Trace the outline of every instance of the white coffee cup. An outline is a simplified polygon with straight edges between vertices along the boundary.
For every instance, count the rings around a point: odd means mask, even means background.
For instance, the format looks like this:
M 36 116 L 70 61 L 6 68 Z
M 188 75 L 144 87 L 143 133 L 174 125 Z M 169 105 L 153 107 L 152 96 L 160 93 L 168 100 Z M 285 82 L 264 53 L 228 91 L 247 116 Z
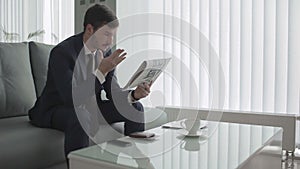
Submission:
M 188 119 L 181 121 L 180 124 L 184 129 L 188 131 L 188 135 L 197 135 L 198 130 L 199 132 L 200 124 L 200 120 L 191 119 Z
M 182 141 L 181 145 L 180 146 L 181 148 L 186 150 L 189 151 L 199 151 L 200 149 L 200 145 L 207 142 L 207 137 L 203 136 L 198 136 L 200 137 L 185 137 Z
M 198 140 L 185 140 L 185 142 L 181 143 L 181 147 L 180 145 L 181 148 L 186 150 L 189 151 L 199 151 L 200 149 L 200 144 Z

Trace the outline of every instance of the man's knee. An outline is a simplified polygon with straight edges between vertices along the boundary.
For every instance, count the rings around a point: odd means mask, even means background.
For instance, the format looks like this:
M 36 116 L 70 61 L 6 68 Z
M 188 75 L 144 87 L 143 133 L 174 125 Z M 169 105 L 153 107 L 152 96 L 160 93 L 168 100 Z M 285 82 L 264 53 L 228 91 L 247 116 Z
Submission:
M 136 102 L 132 104 L 135 109 L 141 112 L 144 112 L 144 107 L 143 106 L 140 102 Z

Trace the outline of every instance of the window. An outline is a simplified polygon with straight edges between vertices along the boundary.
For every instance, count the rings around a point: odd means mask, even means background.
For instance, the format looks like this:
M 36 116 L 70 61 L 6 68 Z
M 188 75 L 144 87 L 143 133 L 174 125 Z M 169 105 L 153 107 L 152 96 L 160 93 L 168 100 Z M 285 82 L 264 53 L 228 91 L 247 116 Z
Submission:
M 5 42 L 10 42 L 35 41 L 42 42 L 50 44 L 56 44 L 64 39 L 69 36 L 74 34 L 74 0 L 32 0 L 28 1 L 18 0 L 0 0 L 0 8 L 1 13 L 0 18 L 0 41 Z
M 198 107 L 211 107 L 240 110 L 295 113 L 299 113 L 300 61 L 300 53 L 299 49 L 300 39 L 300 21 L 296 18 L 300 18 L 300 2 L 296 0 L 283 1 L 263 0 L 203 0 L 199 1 L 195 0 L 182 1 L 178 0 L 169 0 L 161 1 L 157 0 L 145 1 L 134 0 L 129 2 L 117 1 L 117 13 L 121 25 L 119 31 L 117 45 L 126 49 L 129 54 L 129 58 L 139 51 L 152 50 L 162 51 L 161 58 L 168 53 L 180 61 L 169 66 L 168 72 L 177 78 L 177 82 L 168 82 L 166 74 L 161 80 L 160 86 L 155 85 L 156 89 L 163 91 L 166 105 Z M 210 48 L 215 52 L 217 57 L 212 57 L 201 42 L 206 38 L 209 42 Z M 178 90 L 184 95 L 183 100 L 176 100 Z M 196 91 L 190 89 L 193 80 L 196 85 Z M 193 34 L 192 29 L 198 29 L 201 34 Z M 213 97 L 217 97 L 214 105 L 210 104 Z M 155 18 L 155 15 L 160 15 L 163 19 Z M 194 102 L 196 94 L 199 98 L 197 102 Z M 224 103 L 220 101 L 224 94 Z M 185 67 L 191 72 L 184 72 Z M 201 58 L 199 63 L 197 56 Z M 158 36 L 157 32 L 163 33 Z M 214 85 L 213 79 L 217 80 Z M 224 80 L 220 79 L 222 74 Z M 192 46 L 197 46 L 194 50 Z M 143 34 L 139 34 L 143 30 Z
M 120 27 L 116 46 L 126 49 L 128 53 L 128 57 L 119 67 L 118 71 L 120 83 L 126 83 L 128 76 L 128 71 L 133 72 L 139 64 L 143 59 L 150 59 L 154 56 L 159 57 L 172 56 L 172 60 L 166 71 L 153 86 L 151 96 L 142 102 L 147 106 L 178 106 L 202 108 L 212 108 L 261 112 L 275 112 L 299 114 L 300 100 L 300 52 L 299 48 L 300 40 L 300 16 L 300 0 L 294 0 L 262 0 L 182 0 L 156 0 L 146 1 L 134 0 L 125 2 L 117 0 L 117 14 L 120 19 Z M 240 140 L 250 138 L 251 129 L 240 129 L 247 137 L 240 136 Z M 260 136 L 256 137 L 259 141 Z

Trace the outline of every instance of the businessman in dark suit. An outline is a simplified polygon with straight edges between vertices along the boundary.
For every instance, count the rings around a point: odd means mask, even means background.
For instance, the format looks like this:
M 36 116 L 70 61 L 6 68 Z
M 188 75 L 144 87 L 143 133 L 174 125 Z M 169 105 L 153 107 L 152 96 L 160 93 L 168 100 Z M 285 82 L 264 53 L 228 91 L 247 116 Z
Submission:
M 88 146 L 89 142 L 88 134 L 96 134 L 92 125 L 93 130 L 85 131 L 82 126 L 79 116 L 89 120 L 82 120 L 88 125 L 93 124 L 94 120 L 103 117 L 109 124 L 122 121 L 125 122 L 125 136 L 133 132 L 144 130 L 144 117 L 142 104 L 136 101 L 149 95 L 151 84 L 147 84 L 139 85 L 135 90 L 123 91 L 118 84 L 116 77 L 114 73 L 115 67 L 125 59 L 126 53 L 121 49 L 112 52 L 110 48 L 113 42 L 113 38 L 116 33 L 119 23 L 113 12 L 106 6 L 97 4 L 89 8 L 86 13 L 84 19 L 84 32 L 73 36 L 65 40 L 53 48 L 50 55 L 46 85 L 41 95 L 37 100 L 34 106 L 29 112 L 29 116 L 31 123 L 37 126 L 57 129 L 65 132 L 65 155 L 67 156 L 69 152 L 81 148 Z M 95 100 L 98 110 L 101 111 L 100 115 L 87 109 L 87 105 Z M 103 89 L 105 91 L 109 100 L 103 101 L 100 94 Z

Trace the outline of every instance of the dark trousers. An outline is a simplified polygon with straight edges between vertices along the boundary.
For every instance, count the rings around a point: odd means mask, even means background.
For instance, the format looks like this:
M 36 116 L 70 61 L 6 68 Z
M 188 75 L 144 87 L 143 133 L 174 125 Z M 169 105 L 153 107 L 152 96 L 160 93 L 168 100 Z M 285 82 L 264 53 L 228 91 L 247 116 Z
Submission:
M 61 107 L 53 112 L 52 119 L 52 128 L 59 130 L 64 132 L 65 136 L 64 148 L 66 159 L 69 152 L 85 147 L 89 146 L 89 138 L 83 129 L 80 123 L 74 110 L 74 108 L 69 108 Z M 109 101 L 110 102 L 104 102 L 103 104 L 99 105 L 102 113 L 105 119 L 109 124 L 117 122 L 125 122 L 125 136 L 133 132 L 142 131 L 144 130 L 144 123 L 134 122 L 129 120 L 120 114 L 115 107 L 113 103 Z M 142 104 L 138 102 L 132 104 L 133 107 L 141 113 L 144 111 Z M 144 121 L 144 117 L 142 114 L 140 121 Z
M 140 102 L 136 102 L 132 104 L 135 110 L 130 111 L 130 108 L 123 107 L 124 112 L 120 113 L 111 101 L 104 101 L 106 102 L 102 102 L 99 104 L 100 110 L 107 123 L 112 124 L 112 123 L 121 122 L 125 122 L 124 130 L 124 134 L 127 135 L 128 135 L 131 133 L 139 131 L 144 131 L 144 110 L 143 106 Z M 125 112 L 127 112 L 127 113 L 136 117 L 138 117 L 136 120 L 137 122 L 131 120 L 123 116 L 124 115 L 121 114 Z

